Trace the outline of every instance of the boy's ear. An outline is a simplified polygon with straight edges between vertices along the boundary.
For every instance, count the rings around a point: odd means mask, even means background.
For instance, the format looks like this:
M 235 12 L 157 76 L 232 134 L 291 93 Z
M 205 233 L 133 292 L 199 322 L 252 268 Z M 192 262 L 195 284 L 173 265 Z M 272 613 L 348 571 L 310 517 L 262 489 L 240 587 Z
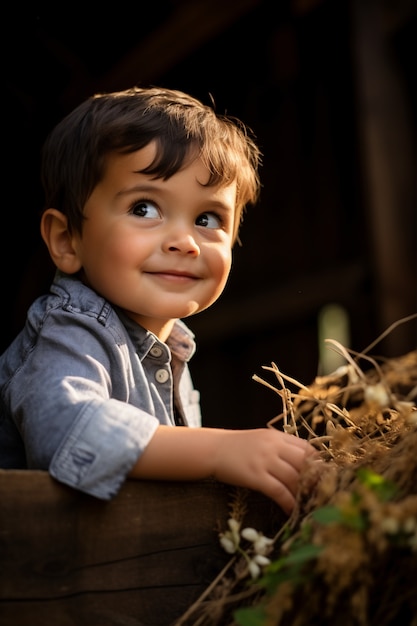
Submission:
M 69 233 L 67 217 L 60 211 L 49 207 L 42 215 L 40 228 L 42 237 L 48 248 L 50 256 L 58 269 L 67 274 L 73 274 L 77 272 L 81 269 L 82 265 L 77 253 L 76 249 L 73 244 L 74 237 Z

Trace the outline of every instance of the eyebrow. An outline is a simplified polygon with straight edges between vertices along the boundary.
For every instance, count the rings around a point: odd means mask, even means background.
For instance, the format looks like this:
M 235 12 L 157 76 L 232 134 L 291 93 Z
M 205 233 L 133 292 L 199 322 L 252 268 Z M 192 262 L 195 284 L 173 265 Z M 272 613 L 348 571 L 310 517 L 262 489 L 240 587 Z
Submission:
M 131 195 L 137 193 L 143 193 L 159 191 L 164 191 L 164 188 L 150 184 L 148 181 L 143 183 L 119 190 L 116 194 L 116 197 L 122 197 L 127 195 Z M 217 208 L 226 212 L 231 213 L 235 213 L 236 205 L 231 206 L 225 203 L 220 200 L 209 200 L 204 200 L 204 204 L 213 208 Z M 140 172 L 133 172 L 136 173 L 142 173 Z
M 117 196 L 121 196 L 139 192 L 142 193 L 149 191 L 154 191 L 156 186 L 148 183 L 144 183 L 142 184 L 134 185 L 130 187 L 124 188 L 118 191 L 116 195 Z M 136 173 L 141 173 L 139 172 L 133 172 Z

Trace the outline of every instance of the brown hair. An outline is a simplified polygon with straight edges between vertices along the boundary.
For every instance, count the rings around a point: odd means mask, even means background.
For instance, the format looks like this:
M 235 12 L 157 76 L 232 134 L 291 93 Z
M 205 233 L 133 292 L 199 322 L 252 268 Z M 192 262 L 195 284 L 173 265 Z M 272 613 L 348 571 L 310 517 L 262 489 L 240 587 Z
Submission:
M 217 114 L 213 108 L 180 91 L 154 87 L 148 88 L 134 88 L 119 92 L 98 94 L 86 100 L 62 120 L 52 131 L 44 144 L 42 156 L 42 180 L 45 196 L 45 208 L 53 207 L 67 216 L 69 229 L 81 233 L 83 221 L 83 207 L 94 189 L 104 175 L 106 156 L 111 152 L 129 153 L 142 149 L 152 141 L 156 141 L 157 151 L 155 160 L 142 172 L 165 180 L 176 173 L 190 157 L 199 156 L 204 162 L 211 174 L 207 185 L 237 183 L 236 213 L 234 235 L 236 239 L 245 206 L 257 202 L 260 186 L 258 170 L 262 156 L 254 140 L 252 131 L 235 117 Z

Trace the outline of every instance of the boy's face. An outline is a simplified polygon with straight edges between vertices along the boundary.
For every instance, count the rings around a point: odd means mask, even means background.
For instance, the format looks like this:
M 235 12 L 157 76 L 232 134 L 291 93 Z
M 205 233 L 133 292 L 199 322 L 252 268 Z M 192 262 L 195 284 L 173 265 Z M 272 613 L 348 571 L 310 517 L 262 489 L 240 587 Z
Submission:
M 85 282 L 112 303 L 124 310 L 131 318 L 164 340 L 170 332 L 174 320 L 192 315 L 208 307 L 219 297 L 225 286 L 231 267 L 236 194 L 236 183 L 223 187 L 205 187 L 200 184 L 208 180 L 209 173 L 200 160 L 196 160 L 167 180 L 155 179 L 138 172 L 151 163 L 155 154 L 155 144 L 150 144 L 143 149 L 127 155 L 116 154 L 109 156 L 104 178 L 96 187 L 85 205 L 82 237 L 74 233 L 72 240 L 81 265 Z

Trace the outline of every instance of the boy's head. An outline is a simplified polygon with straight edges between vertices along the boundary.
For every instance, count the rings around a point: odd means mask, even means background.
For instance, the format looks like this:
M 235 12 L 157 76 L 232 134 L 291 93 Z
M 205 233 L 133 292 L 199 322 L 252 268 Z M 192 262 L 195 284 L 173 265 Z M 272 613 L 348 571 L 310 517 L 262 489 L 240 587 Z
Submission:
M 235 241 L 245 206 L 256 202 L 259 192 L 258 170 L 260 163 L 260 153 L 247 128 L 237 119 L 216 114 L 215 110 L 181 91 L 158 88 L 134 88 L 124 91 L 93 96 L 80 105 L 57 125 L 48 138 L 43 148 L 42 179 L 45 195 L 45 208 L 54 207 L 67 217 L 69 230 L 81 234 L 83 225 L 83 214 L 84 206 L 96 186 L 105 174 L 106 158 L 113 153 L 126 154 L 140 150 L 152 142 L 156 142 L 157 150 L 155 160 L 142 172 L 156 178 L 168 179 L 196 156 L 201 158 L 211 174 L 208 185 L 236 183 L 237 190 L 234 235 Z

